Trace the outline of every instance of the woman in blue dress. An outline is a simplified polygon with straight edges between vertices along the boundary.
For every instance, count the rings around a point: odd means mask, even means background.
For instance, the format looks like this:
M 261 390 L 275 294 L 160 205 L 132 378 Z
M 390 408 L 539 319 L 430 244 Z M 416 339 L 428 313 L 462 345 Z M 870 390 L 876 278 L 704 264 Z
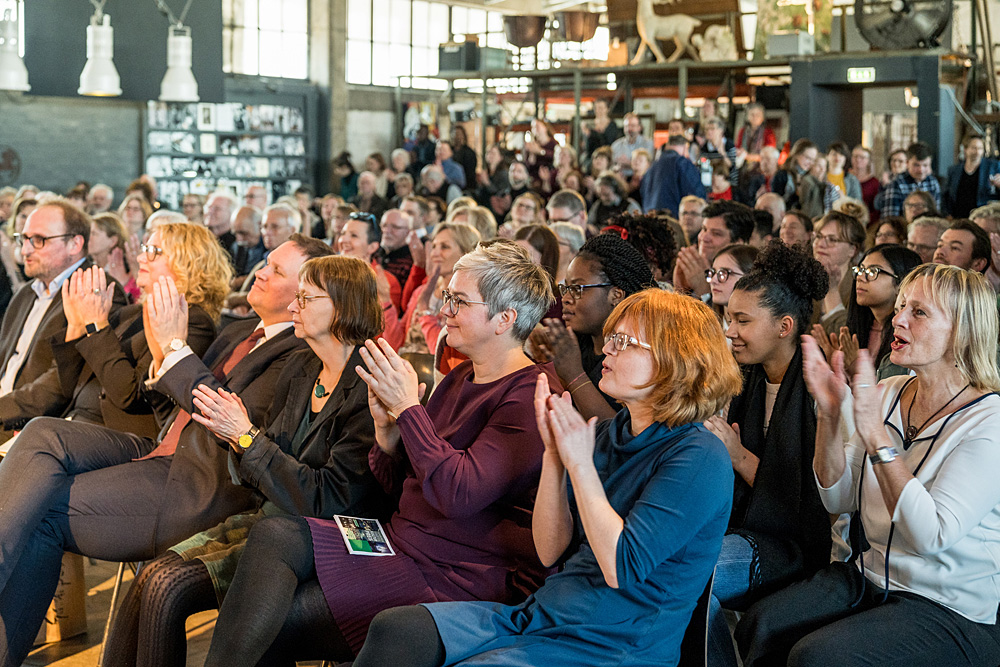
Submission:
M 595 419 L 586 422 L 573 408 L 569 394 L 552 395 L 540 376 L 535 399 L 536 414 L 545 449 L 532 526 L 533 541 L 541 561 L 548 566 L 562 566 L 536 593 L 517 606 L 481 602 L 441 603 L 392 609 L 377 615 L 354 665 L 358 667 L 405 664 L 414 667 L 453 665 L 677 665 L 681 640 L 697 600 L 713 571 L 730 511 L 733 474 L 725 448 L 700 422 L 719 410 L 740 388 L 740 371 L 729 353 L 714 313 L 701 301 L 651 288 L 624 299 L 607 319 L 601 389 L 625 406 L 613 419 L 597 424 Z

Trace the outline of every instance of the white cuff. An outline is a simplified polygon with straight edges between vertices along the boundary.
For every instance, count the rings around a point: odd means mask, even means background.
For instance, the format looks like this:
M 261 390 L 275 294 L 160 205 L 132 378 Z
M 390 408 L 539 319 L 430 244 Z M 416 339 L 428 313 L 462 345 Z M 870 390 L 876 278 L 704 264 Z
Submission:
M 190 346 L 186 345 L 179 350 L 173 351 L 166 355 L 158 371 L 154 374 L 152 371 L 153 363 L 150 364 L 149 377 L 145 382 L 146 388 L 154 388 L 156 383 L 175 365 L 188 356 L 195 354 Z

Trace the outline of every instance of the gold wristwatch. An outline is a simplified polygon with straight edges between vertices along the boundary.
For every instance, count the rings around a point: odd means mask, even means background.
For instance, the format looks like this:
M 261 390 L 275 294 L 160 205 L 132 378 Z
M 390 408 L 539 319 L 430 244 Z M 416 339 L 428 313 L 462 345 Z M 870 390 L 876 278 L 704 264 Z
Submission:
M 260 432 L 259 428 L 252 425 L 245 434 L 241 434 L 238 438 L 238 444 L 241 449 L 246 450 L 250 447 L 253 441 Z

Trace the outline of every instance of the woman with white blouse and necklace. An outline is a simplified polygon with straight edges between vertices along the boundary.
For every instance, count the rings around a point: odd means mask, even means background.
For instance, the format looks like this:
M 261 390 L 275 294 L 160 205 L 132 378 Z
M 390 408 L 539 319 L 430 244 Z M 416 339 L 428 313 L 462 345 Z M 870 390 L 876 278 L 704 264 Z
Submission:
M 995 295 L 980 274 L 945 265 L 922 265 L 909 274 L 899 288 L 890 357 L 892 362 L 913 370 L 915 376 L 894 376 L 878 384 L 868 353 L 859 351 L 858 371 L 850 382 L 857 432 L 845 443 L 837 416 L 848 391 L 842 352 L 835 352 L 829 366 L 814 340 L 807 336 L 803 344 L 807 385 L 817 403 L 818 419 L 813 467 L 823 504 L 830 513 L 852 512 L 852 562 L 832 564 L 807 580 L 759 601 L 740 621 L 736 634 L 746 667 L 767 665 L 818 666 L 893 664 L 910 667 L 971 665 L 993 667 L 1000 663 L 1000 626 L 996 625 L 1000 590 L 1000 509 L 1000 375 L 996 363 L 998 323 Z

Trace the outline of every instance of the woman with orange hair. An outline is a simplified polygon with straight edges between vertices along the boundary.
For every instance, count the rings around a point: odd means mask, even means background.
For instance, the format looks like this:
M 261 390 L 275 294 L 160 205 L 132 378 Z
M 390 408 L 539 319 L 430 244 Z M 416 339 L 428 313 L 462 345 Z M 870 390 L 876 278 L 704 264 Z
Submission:
M 605 323 L 605 358 L 601 389 L 625 404 L 616 417 L 597 426 L 596 419 L 585 421 L 573 408 L 569 394 L 554 396 L 540 376 L 535 393 L 536 417 L 545 447 L 531 530 L 542 564 L 563 566 L 520 606 L 485 602 L 445 602 L 393 609 L 377 615 L 354 665 L 360 667 L 406 664 L 415 667 L 470 664 L 497 665 L 584 664 L 595 667 L 625 664 L 675 664 L 694 605 L 712 574 L 729 514 L 733 474 L 725 448 L 699 423 L 721 408 L 740 388 L 739 368 L 728 353 L 715 314 L 702 302 L 653 288 L 625 298 Z

